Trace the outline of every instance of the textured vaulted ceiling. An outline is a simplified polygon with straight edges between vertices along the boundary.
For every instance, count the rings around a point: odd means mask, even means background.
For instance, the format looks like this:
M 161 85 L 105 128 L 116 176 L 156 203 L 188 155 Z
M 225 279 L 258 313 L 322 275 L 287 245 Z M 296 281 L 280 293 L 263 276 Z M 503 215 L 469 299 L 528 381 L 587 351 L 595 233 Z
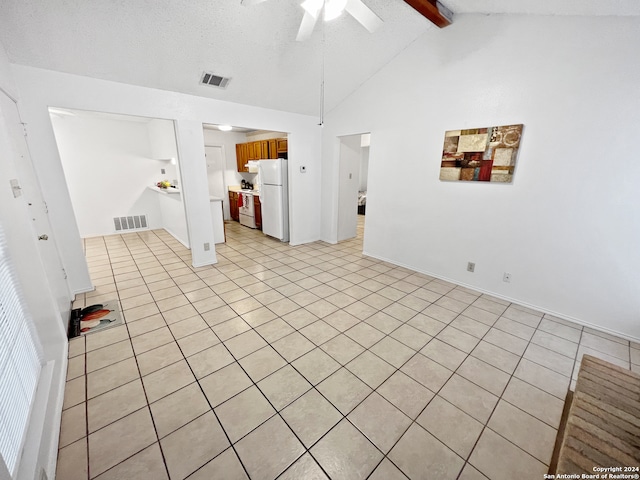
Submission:
M 249 7 L 236 0 L 0 0 L 0 38 L 12 62 L 41 68 L 300 113 L 317 114 L 319 109 L 320 76 L 322 57 L 322 32 L 319 23 L 310 40 L 296 43 L 295 38 L 303 13 L 299 0 L 271 0 Z M 401 0 L 364 0 L 384 21 L 383 27 L 371 35 L 348 14 L 325 24 L 324 49 L 326 90 L 326 108 L 331 109 L 428 29 L 433 28 L 429 22 Z M 639 15 L 640 0 L 607 1 L 603 0 L 443 0 L 456 13 L 502 13 L 601 15 Z M 232 78 L 226 91 L 197 84 L 204 70 Z
M 444 0 L 443 3 L 456 13 L 513 14 L 556 15 L 594 16 L 635 16 L 640 15 L 640 2 L 636 0 Z

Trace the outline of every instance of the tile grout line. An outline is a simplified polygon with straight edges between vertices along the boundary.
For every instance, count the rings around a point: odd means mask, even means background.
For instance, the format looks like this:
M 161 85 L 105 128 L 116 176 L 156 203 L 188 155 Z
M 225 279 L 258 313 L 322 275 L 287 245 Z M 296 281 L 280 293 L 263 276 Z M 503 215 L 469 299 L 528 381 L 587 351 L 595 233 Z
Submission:
M 116 283 L 116 293 L 118 296 L 118 302 L 121 309 L 124 320 L 123 325 L 125 326 L 127 333 L 127 337 L 133 353 L 133 357 L 129 357 L 126 359 L 133 358 L 136 363 L 136 367 L 138 372 L 138 378 L 132 380 L 124 384 L 114 388 L 92 398 L 96 398 L 116 389 L 139 380 L 145 396 L 145 401 L 146 405 L 100 428 L 96 432 L 110 425 L 144 409 L 146 409 L 151 419 L 154 430 L 156 441 L 158 444 L 163 461 L 166 473 L 169 475 L 168 469 L 158 434 L 156 424 L 151 413 L 149 400 L 144 383 L 142 380 L 142 374 L 129 332 L 128 324 L 126 321 L 126 316 L 122 307 L 118 288 Z M 101 474 L 106 472 L 116 467 L 142 451 L 150 447 L 154 443 L 146 446 L 140 450 L 133 453 L 131 455 L 105 470 L 105 472 L 101 472 Z M 136 264 L 137 272 L 140 273 L 139 269 Z M 131 255 L 131 251 L 127 246 L 127 249 Z M 114 283 L 115 281 L 115 274 L 114 276 Z M 87 422 L 88 420 L 88 414 L 87 416 Z
M 149 412 L 149 415 L 151 419 L 154 426 L 154 431 L 156 435 L 157 442 L 162 456 L 165 468 L 167 475 L 169 475 L 168 468 L 165 457 L 164 452 L 160 443 L 160 439 L 157 431 L 156 422 L 153 417 L 150 410 L 150 405 L 149 400 L 144 383 L 142 380 L 143 376 L 138 362 L 137 355 L 136 356 L 135 351 L 133 348 L 132 338 L 128 332 L 128 339 L 131 345 L 133 352 L 133 357 L 129 357 L 126 359 L 130 358 L 134 358 L 136 362 L 136 364 L 138 371 L 139 376 L 138 379 L 131 380 L 131 381 L 107 391 L 93 398 L 96 398 L 101 395 L 103 395 L 107 393 L 123 386 L 134 382 L 139 379 L 143 389 L 145 396 L 146 401 L 146 405 L 128 414 L 121 418 L 125 418 L 128 416 L 132 414 L 140 411 L 146 408 Z M 114 468 L 127 460 L 132 457 L 136 455 L 150 446 L 146 446 L 141 450 L 132 454 L 132 455 L 124 459 L 120 462 L 114 465 L 105 471 L 105 472 Z M 135 260 L 133 255 L 130 249 L 127 245 L 127 249 L 129 252 L 135 264 Z M 113 422 L 110 423 L 101 427 L 101 429 L 106 427 L 122 419 L 118 419 Z M 119 295 L 117 288 L 117 284 L 116 287 L 116 293 Z M 123 311 L 123 316 L 125 316 L 125 320 L 126 320 L 126 316 L 124 314 L 124 309 Z M 156 259 L 157 261 L 157 258 L 154 253 L 153 255 Z M 127 322 L 125 321 L 124 325 L 128 325 Z M 137 266 L 139 274 L 141 272 L 140 271 L 138 267 Z M 118 299 L 118 300 L 120 304 L 120 299 Z M 128 331 L 128 326 L 127 327 L 127 333 Z M 107 346 L 103 347 L 101 348 L 107 348 L 105 347 Z M 88 420 L 88 415 L 87 417 L 87 422 Z M 125 245 L 126 247 L 126 243 L 125 241 Z M 143 319 L 139 319 L 137 320 L 141 320 Z M 121 342 L 117 342 L 115 343 L 119 343 Z M 94 350 L 98 350 L 100 349 L 96 349 Z M 148 352 L 144 352 L 142 353 L 146 353 Z M 159 348 L 161 347 L 156 347 Z M 118 363 L 120 362 L 115 362 Z M 105 368 L 107 367 L 102 367 Z M 88 399 L 87 402 L 88 404 Z
M 400 340 L 398 340 L 393 337 L 391 337 L 391 334 L 395 332 L 398 329 L 405 325 L 413 318 L 424 311 L 424 309 L 414 314 L 410 317 L 410 318 L 404 321 L 402 320 L 400 320 L 394 317 L 394 319 L 400 322 L 400 325 L 399 325 L 388 333 L 386 333 L 382 332 L 382 333 L 384 336 L 382 338 L 372 345 L 364 350 L 364 351 L 350 361 L 352 361 L 359 357 L 365 351 L 369 350 L 374 346 L 383 340 L 387 337 L 390 337 L 395 340 L 400 342 L 401 344 L 406 345 L 405 343 Z M 421 288 L 424 288 L 425 283 L 423 286 L 419 286 L 415 289 L 412 290 L 412 292 L 406 292 L 402 291 L 404 295 L 397 300 L 390 299 L 388 299 L 392 301 L 392 303 L 386 307 L 382 308 L 382 309 L 378 307 L 373 307 L 376 309 L 376 313 L 381 312 L 385 309 L 389 306 L 394 304 L 398 304 L 400 300 L 401 300 L 409 295 L 410 295 L 417 290 Z M 275 342 L 295 332 L 301 333 L 303 335 L 305 335 L 299 331 L 307 326 L 309 326 L 318 322 L 318 320 L 322 320 L 323 322 L 323 324 L 328 325 L 333 328 L 335 328 L 333 326 L 329 324 L 324 320 L 327 316 L 322 316 L 324 317 L 316 318 L 316 320 L 310 324 L 304 326 L 299 329 L 294 327 L 293 332 L 292 332 L 287 335 L 283 337 L 281 337 L 273 341 Z M 274 313 L 276 316 L 274 319 L 270 320 L 259 325 L 255 327 L 254 326 L 249 324 L 250 329 L 255 331 L 258 335 L 266 341 L 262 335 L 256 330 L 259 326 L 270 323 L 275 320 L 281 320 L 288 324 L 289 323 L 285 320 L 279 315 L 274 312 Z M 383 289 L 388 287 L 395 288 L 391 286 L 398 282 L 403 281 L 403 279 L 410 275 L 410 274 L 402 278 L 396 278 L 394 282 L 390 283 L 385 283 L 383 287 L 375 291 L 369 291 L 369 294 L 366 296 L 374 295 L 372 294 L 376 294 L 380 295 L 378 292 Z M 335 336 L 330 339 L 329 339 L 321 344 L 315 344 L 315 342 L 311 342 L 314 343 L 314 347 L 312 350 L 312 351 L 318 348 L 320 348 L 322 351 L 321 346 L 323 345 L 330 341 L 334 338 L 338 337 L 340 335 L 345 335 L 345 332 L 349 330 L 349 329 L 342 331 L 344 330 L 337 329 L 337 330 L 339 333 Z M 384 275 L 390 271 L 394 270 L 394 268 L 390 268 L 384 272 L 380 272 L 372 277 L 366 278 L 368 279 L 364 281 L 375 279 L 377 277 Z M 295 282 L 292 282 L 283 275 L 287 275 L 294 272 L 289 272 L 282 274 L 282 275 L 278 273 L 271 269 L 266 269 L 273 272 L 285 279 L 291 283 L 295 284 Z M 377 391 L 377 386 L 376 389 L 372 389 L 372 392 L 371 392 L 357 405 L 351 410 L 351 412 L 357 408 L 363 402 L 370 396 L 373 391 Z M 408 348 L 411 348 L 413 351 L 413 353 L 405 363 L 409 361 L 413 358 L 414 358 L 417 353 L 421 353 L 420 350 L 415 350 L 411 347 Z M 452 320 L 448 323 L 447 323 L 444 325 L 451 326 L 457 330 L 457 329 L 455 326 L 451 325 L 451 321 L 452 322 L 461 315 L 462 315 L 462 312 L 458 313 L 459 312 L 453 312 L 458 314 L 457 315 L 457 316 Z M 237 287 L 244 290 L 244 287 L 241 286 L 234 281 L 238 278 L 243 278 L 241 277 L 237 277 L 235 278 L 231 278 L 228 280 L 236 284 Z M 242 334 L 243 333 L 230 337 L 224 341 L 221 341 L 221 342 L 229 352 L 230 354 L 230 352 L 226 346 L 225 342 L 231 339 L 231 338 L 235 338 L 237 336 Z M 169 327 L 169 330 L 171 334 L 174 339 L 174 342 L 177 343 L 177 341 L 173 332 L 169 326 L 165 321 L 166 326 Z M 337 371 L 338 371 L 342 368 L 346 368 L 348 372 L 349 370 L 346 366 L 346 364 L 343 365 L 342 363 L 338 362 L 338 363 L 340 366 Z M 450 291 L 446 293 L 444 294 L 440 294 L 440 298 L 443 298 L 445 296 L 450 292 L 456 289 L 456 287 L 453 287 Z M 365 317 L 365 319 L 364 320 L 357 317 L 355 318 L 358 318 L 359 322 L 353 326 L 363 322 L 368 323 L 364 321 L 370 317 L 369 315 L 369 317 Z M 427 344 L 431 342 L 434 339 L 432 338 L 436 338 L 437 334 L 433 336 L 429 334 L 428 333 L 429 337 L 431 337 L 427 343 Z M 396 368 L 396 367 L 392 365 L 393 366 L 395 370 L 393 372 L 390 376 L 394 374 L 402 368 L 402 365 L 400 368 Z M 236 318 L 241 318 L 241 319 L 246 322 L 244 319 L 242 319 L 242 315 L 240 314 L 236 311 Z M 190 318 L 194 318 L 197 316 L 203 317 L 201 316 L 205 313 L 207 312 L 200 313 L 199 310 L 197 315 L 193 317 L 188 317 Z M 340 305 L 334 305 L 339 309 L 336 311 L 340 311 L 347 307 L 342 307 L 338 306 Z M 386 361 L 384 358 L 380 357 L 373 351 L 370 352 L 375 355 L 379 358 L 386 362 Z M 184 351 L 183 353 L 182 348 L 178 343 L 178 346 L 183 355 L 183 359 L 186 359 L 186 357 L 184 357 Z M 253 385 L 259 388 L 257 384 L 257 382 L 253 381 L 250 376 L 249 378 L 251 379 Z M 286 363 L 285 366 L 287 365 L 291 365 L 295 370 L 295 367 L 289 362 L 285 359 Z M 275 291 L 277 291 L 277 289 L 284 286 L 283 284 L 282 286 L 273 288 L 274 287 L 269 287 L 271 288 Z M 299 306 L 301 307 L 295 310 L 296 311 L 303 309 L 306 310 L 305 306 Z M 264 378 L 268 378 L 271 375 L 280 370 L 281 369 L 279 369 L 274 372 L 272 372 L 266 377 Z M 271 346 L 273 349 L 272 342 L 265 342 L 268 344 L 264 346 Z M 436 304 L 436 302 L 429 302 L 429 304 L 425 309 L 429 306 L 433 304 Z M 467 352 L 465 359 L 465 360 L 472 354 L 468 353 Z M 327 281 L 325 282 L 321 282 L 321 285 L 328 285 Z M 210 330 L 213 330 L 213 327 L 211 325 L 207 325 Z M 324 381 L 336 372 L 334 372 L 331 374 L 322 381 Z M 321 297 L 320 300 L 326 300 L 327 297 L 325 296 L 326 297 Z M 267 400 L 272 407 L 273 407 L 270 400 L 267 397 Z M 256 295 L 249 294 L 249 298 L 251 298 L 255 296 Z M 482 298 L 482 296 L 478 296 L 480 297 L 476 297 L 476 300 L 474 300 L 474 302 L 476 301 L 480 298 Z M 250 275 L 255 276 L 253 273 L 247 272 L 249 276 Z M 355 301 L 356 302 L 361 301 L 361 299 L 356 298 Z M 466 305 L 468 306 L 463 311 L 463 312 L 466 311 L 467 308 L 473 304 Z M 280 414 L 280 412 L 278 410 L 274 409 L 277 413 L 279 416 Z M 410 422 L 410 427 L 413 423 L 417 423 L 413 419 L 411 424 Z M 230 304 L 229 303 L 225 301 L 226 306 L 230 306 Z M 386 456 L 387 455 L 383 454 L 383 459 L 380 461 L 383 461 Z M 193 271 L 193 269 L 192 268 L 192 273 L 194 273 L 198 276 L 197 272 Z M 371 326 L 377 330 L 378 330 L 378 328 L 374 326 L 369 324 Z M 134 356 L 136 357 L 136 364 L 137 362 L 137 356 L 134 352 Z M 267 305 L 261 304 L 265 307 L 268 308 L 268 303 Z M 433 281 L 435 280 L 429 280 L 431 281 L 427 281 L 428 284 Z M 155 347 L 154 349 L 148 350 L 150 351 L 154 350 L 156 348 L 161 348 L 159 347 Z M 342 415 L 343 418 L 347 418 L 347 416 L 346 415 Z M 340 268 L 339 264 L 337 267 L 333 268 L 331 269 Z M 136 319 L 137 320 L 135 321 L 140 320 L 147 317 L 142 317 L 144 318 Z M 207 288 L 211 288 L 211 286 L 207 284 Z M 520 358 L 520 362 L 523 357 L 521 354 Z M 171 274 L 168 270 L 167 272 L 171 277 Z M 297 358 L 300 358 L 305 355 L 306 355 L 306 353 L 301 356 Z M 305 288 L 304 291 L 308 291 L 310 290 Z M 134 337 L 131 337 L 129 334 L 129 340 Z M 188 319 L 189 318 L 181 320 L 181 321 L 188 320 Z M 237 360 L 234 361 L 239 364 L 239 361 Z M 293 401 L 289 403 L 289 405 L 295 401 L 294 399 Z M 196 379 L 196 383 L 197 381 L 199 384 L 200 381 Z M 312 387 L 314 389 L 316 388 L 313 384 Z M 293 433 L 297 438 L 297 436 L 294 431 Z M 353 284 L 354 286 L 358 286 L 358 284 Z M 182 295 L 185 295 L 185 292 L 183 291 Z M 306 447 L 305 446 L 306 451 L 308 451 L 311 449 L 306 449 Z M 201 276 L 200 279 L 200 280 L 204 280 Z M 530 339 L 528 344 L 531 343 L 531 339 Z M 231 354 L 234 359 L 236 357 L 232 355 L 234 354 Z M 178 285 L 178 289 L 179 287 L 181 291 L 180 285 Z M 287 294 L 286 296 L 285 294 L 285 298 L 288 298 Z M 462 332 L 466 333 L 468 333 L 463 331 L 465 330 L 461 330 Z M 215 331 L 211 332 L 213 333 L 217 336 L 215 333 Z M 500 348 L 502 347 L 496 346 L 496 348 Z M 281 356 L 277 350 L 275 351 Z M 297 359 L 293 359 L 292 362 L 298 359 L 296 358 Z M 139 373 L 141 373 L 139 369 L 139 365 L 138 367 Z M 332 402 L 329 401 L 329 403 L 333 405 Z M 393 448 L 393 447 L 388 451 L 390 452 Z M 115 275 L 114 277 L 114 284 L 115 282 Z M 87 353 L 85 350 L 85 357 Z M 143 355 L 141 354 L 146 353 L 148 352 L 144 352 L 140 354 Z M 85 363 L 85 370 L 86 368 L 86 361 Z M 241 367 L 243 370 L 244 372 L 244 369 L 241 365 Z M 190 304 L 193 304 L 191 303 L 193 302 L 189 301 Z M 211 374 L 215 373 L 216 372 L 211 372 Z M 373 263 L 374 266 L 377 263 Z M 288 267 L 288 264 L 284 264 L 282 265 L 287 265 Z M 383 383 L 387 380 L 385 380 L 381 383 Z M 474 319 L 473 319 L 471 320 L 478 321 Z M 270 417 L 268 418 L 274 418 L 272 417 L 274 416 Z M 335 257 L 338 258 L 342 258 L 340 257 Z M 311 277 L 306 277 L 309 278 L 313 278 Z M 335 279 L 334 280 L 330 280 L 330 281 L 334 281 Z M 249 312 L 245 312 L 245 313 L 249 313 L 250 311 Z M 178 322 L 173 322 L 176 323 L 180 323 Z M 399 437 L 402 438 L 402 435 Z M 279 268 L 281 267 L 277 267 L 275 268 Z M 263 281 L 261 280 L 257 279 L 260 281 Z M 314 288 L 316 287 L 312 287 L 310 288 Z M 426 332 L 422 332 L 424 333 L 426 334 Z M 328 352 L 324 352 L 325 354 Z M 356 376 L 356 378 L 360 378 L 358 377 Z M 484 389 L 485 388 L 481 387 L 479 388 L 483 388 Z M 389 401 L 387 400 L 385 399 L 385 401 Z M 147 403 L 148 405 L 148 401 L 147 399 Z M 213 407 L 211 407 L 212 409 L 213 411 Z M 285 408 L 287 407 L 283 407 L 283 409 Z M 326 435 L 328 432 L 324 434 Z M 149 285 L 145 283 L 147 282 L 144 283 L 147 285 Z M 375 312 L 374 314 L 371 315 L 375 315 Z M 283 367 L 280 368 L 284 368 L 284 365 Z M 262 381 L 263 379 L 259 380 Z M 232 309 L 234 308 L 232 307 L 231 307 Z M 163 313 L 161 312 L 160 312 L 161 314 Z M 479 340 L 482 341 L 482 340 L 483 339 Z M 334 425 L 333 429 L 335 427 Z M 332 429 L 328 430 L 331 431 L 331 430 Z M 345 256 L 347 255 L 342 255 Z M 369 267 L 364 267 L 367 268 Z M 435 292 L 438 293 L 439 293 L 439 292 Z M 384 297 L 387 298 L 389 297 Z M 236 302 L 231 302 L 234 303 Z M 263 307 L 258 307 L 261 308 Z M 412 307 L 407 307 L 410 308 Z M 442 307 L 445 308 L 447 307 Z M 289 312 L 292 313 L 294 312 Z M 455 348 L 457 347 L 452 347 Z M 512 375 L 513 377 L 513 372 Z M 202 377 L 205 378 L 207 377 Z M 366 386 L 366 381 L 365 384 Z M 206 394 L 205 397 L 206 399 Z M 208 397 L 207 400 L 208 402 Z M 334 407 L 335 409 L 335 404 Z M 286 425 L 286 420 L 285 423 Z M 365 437 L 366 439 L 366 434 Z
M 503 398 L 504 393 L 513 378 L 518 367 L 524 358 L 524 355 L 530 344 L 533 337 L 533 334 L 527 343 L 527 344 L 514 369 L 504 387 L 499 397 L 498 395 L 498 400 L 492 409 L 487 419 L 486 423 L 483 424 L 483 427 L 468 455 L 465 460 L 465 464 L 470 463 L 469 460 L 476 448 L 485 430 L 488 428 L 493 432 L 522 451 L 536 460 L 539 461 L 536 457 L 499 433 L 489 427 L 489 423 L 491 420 L 500 401 L 503 400 L 514 407 L 535 418 L 538 418 L 521 409 L 517 406 L 512 404 Z M 484 473 L 474 465 L 470 465 L 475 468 L 484 475 Z M 544 317 L 543 315 L 537 325 L 539 325 Z M 458 476 L 459 477 L 462 473 L 462 469 Z M 557 428 L 555 428 L 556 432 Z M 546 464 L 547 468 L 548 464 Z
M 236 361 L 240 367 L 252 382 L 253 386 L 255 386 L 261 393 L 265 398 L 270 405 L 281 419 L 285 424 L 298 440 L 300 443 L 305 449 L 305 453 L 308 453 L 315 459 L 315 457 L 313 457 L 313 455 L 310 450 L 313 446 L 314 445 L 321 441 L 331 430 L 337 426 L 340 422 L 338 422 L 321 437 L 311 446 L 307 448 L 295 432 L 291 428 L 283 417 L 282 417 L 280 412 L 285 408 L 295 402 L 299 397 L 298 397 L 291 402 L 280 410 L 276 409 L 269 398 L 262 391 L 257 383 L 257 382 L 254 381 L 252 377 L 248 375 L 248 374 L 244 368 L 239 362 L 239 359 L 236 359 Z M 261 379 L 259 380 L 261 381 L 265 379 L 279 371 L 286 366 L 289 365 L 296 371 L 304 378 L 308 381 L 296 368 L 296 367 L 289 362 L 285 359 L 283 357 L 283 359 L 286 363 L 285 365 Z M 244 438 L 249 435 L 258 428 L 265 423 L 275 416 L 273 415 L 268 418 L 268 419 L 261 423 L 241 438 L 237 440 L 239 441 L 238 442 L 242 440 L 243 437 Z M 251 329 L 255 331 L 255 333 L 259 335 L 267 344 L 256 351 L 266 347 L 267 346 L 271 346 L 272 350 L 271 342 L 268 342 L 254 327 L 250 325 Z M 337 408 L 330 400 L 325 398 L 324 396 L 321 392 L 317 390 L 316 385 L 313 384 L 309 382 L 314 390 L 315 390 L 324 398 L 335 408 Z M 375 390 L 372 389 L 372 390 L 359 404 L 354 407 L 349 411 L 351 412 L 354 410 L 372 394 Z M 335 373 L 341 369 L 339 368 L 346 368 L 338 362 L 339 365 L 341 365 L 336 372 L 334 372 L 320 382 L 317 383 L 321 383 L 328 378 L 334 373 Z M 345 419 L 350 422 L 356 429 L 357 427 L 356 426 L 352 424 L 347 417 L 347 415 L 344 415 L 338 410 L 341 414 L 343 419 Z M 318 464 L 325 474 L 327 473 L 319 462 L 318 463 L 316 458 L 316 463 Z M 314 343 L 315 347 L 311 351 L 315 350 L 316 348 L 320 348 L 321 345 L 315 344 Z M 246 390 L 252 387 L 248 387 L 248 388 L 243 390 L 234 396 L 234 397 L 238 395 Z M 235 357 L 235 356 L 227 349 L 227 351 L 231 354 L 234 359 Z M 319 318 L 319 319 L 313 322 L 312 324 L 313 324 L 317 322 L 318 320 L 322 320 L 322 318 Z M 332 339 L 328 339 L 327 341 L 322 343 L 322 345 L 327 342 L 331 340 Z M 294 328 L 294 331 L 299 332 L 300 334 L 299 330 Z M 229 400 L 233 397 L 232 397 L 224 401 L 223 403 L 224 403 Z M 281 357 L 283 356 L 279 354 L 280 353 L 276 351 L 277 354 Z M 303 355 L 299 357 L 297 358 L 301 358 L 307 354 L 303 354 Z M 303 395 L 309 392 L 311 390 L 307 390 Z M 252 354 L 249 354 L 244 357 L 241 358 L 244 358 Z M 291 463 L 296 463 L 294 462 L 298 460 L 296 459 Z M 223 341 L 222 343 L 225 347 L 226 349 L 226 344 L 225 346 Z M 373 444 L 374 448 L 378 447 Z M 385 456 L 383 452 L 383 460 Z M 246 472 L 246 467 L 242 464 L 245 469 Z M 282 318 L 278 316 L 277 318 Z M 240 459 L 241 463 L 243 462 Z M 270 322 L 266 322 L 264 323 L 268 323 Z M 307 326 L 311 325 L 311 324 L 307 325 Z M 395 371 L 391 374 L 395 373 Z M 212 372 L 212 374 L 214 373 L 216 372 Z M 232 446 L 235 444 L 231 444 Z M 283 471 L 281 474 L 284 473 Z M 254 352 L 251 353 L 255 353 L 255 351 Z M 367 438 L 366 435 L 365 438 Z M 233 338 L 235 337 L 230 337 Z M 336 337 L 331 337 L 334 338 Z M 296 360 L 298 359 L 293 359 Z M 212 409 L 213 411 L 213 406 Z
M 151 409 L 151 405 L 145 384 L 143 380 L 143 377 L 139 362 L 134 348 L 133 341 L 130 334 L 128 323 L 126 323 L 128 338 L 131 346 L 138 371 L 140 384 L 141 384 L 146 400 L 146 407 L 153 426 L 156 439 L 164 465 L 167 476 L 170 479 L 170 474 L 166 459 L 165 453 L 161 443 L 159 433 L 158 435 L 157 423 L 153 416 Z M 136 262 L 136 268 L 138 268 L 138 272 L 142 275 L 138 266 Z M 122 313 L 126 320 L 124 309 Z M 120 296 L 118 291 L 118 297 L 120 301 Z M 130 252 L 131 253 L 130 247 L 127 247 Z M 141 238 L 138 233 L 138 238 Z
M 218 416 L 205 393 L 202 389 L 202 386 L 200 385 L 200 381 L 195 374 L 190 364 L 187 361 L 187 364 L 189 367 L 195 379 L 195 383 L 197 383 L 201 391 L 210 407 L 211 410 L 214 414 L 215 415 L 218 422 L 225 433 L 225 435 L 231 447 L 232 448 L 233 448 L 236 455 L 240 461 L 241 464 L 246 473 L 248 474 L 248 472 L 238 453 L 235 449 L 234 445 L 235 445 L 230 439 L 224 428 L 224 427 Z M 256 429 L 261 425 L 270 419 L 274 417 L 272 416 L 271 416 L 264 422 L 263 422 L 257 426 L 241 438 L 237 440 L 239 441 L 248 435 Z M 177 339 L 176 341 L 175 336 L 169 327 L 169 330 L 171 334 L 174 338 L 174 342 L 175 341 L 183 356 L 183 359 L 187 360 L 186 359 L 182 350 L 182 349 L 179 344 L 177 344 Z M 178 430 L 180 429 L 204 415 L 209 412 L 205 412 L 205 413 L 195 419 L 191 420 L 191 421 L 175 430 L 174 432 Z M 230 352 L 222 340 L 221 343 L 226 349 L 231 356 L 235 359 L 235 356 Z M 254 382 L 252 378 L 251 378 L 247 373 L 248 379 L 249 377 L 253 384 L 253 386 L 255 386 L 261 391 L 258 386 L 256 382 Z M 166 460 L 163 452 L 163 459 L 165 463 L 165 467 L 167 470 L 167 474 L 168 472 L 168 467 L 166 463 Z M 239 364 L 238 360 L 235 360 L 235 361 L 243 370 L 244 372 L 244 367 L 241 367 L 243 366 Z M 273 406 L 268 398 L 265 397 L 272 407 L 273 409 Z M 158 442 L 162 452 L 162 448 L 161 445 L 159 441 L 159 436 L 158 438 Z M 207 463 L 218 457 L 216 456 L 208 461 Z M 274 412 L 275 410 L 279 416 L 279 411 L 274 408 Z M 150 405 L 148 402 L 148 396 L 147 398 L 147 403 L 148 407 Z M 203 464 L 198 470 L 203 467 L 205 466 Z M 176 392 L 172 392 L 172 393 L 167 395 L 167 396 L 170 395 Z M 173 432 L 170 433 L 165 436 L 165 437 L 169 435 Z M 296 439 L 297 437 L 299 441 L 300 440 L 297 436 L 296 434 Z M 219 453 L 222 453 L 227 450 L 226 449 L 222 452 Z M 156 436 L 158 436 L 157 433 L 157 429 L 156 432 Z M 271 345 L 269 344 L 271 343 L 267 342 L 268 345 Z M 211 372 L 211 374 L 215 373 L 215 371 L 214 372 Z M 145 390 L 145 396 L 146 394 L 146 388 Z M 241 391 L 245 391 L 247 389 L 245 389 Z M 235 396 L 239 394 L 240 392 L 237 394 L 233 396 Z M 160 400 L 161 399 L 157 399 L 156 401 Z M 221 369 L 217 369 L 219 370 L 215 370 L 218 371 Z M 215 336 L 215 332 L 213 332 L 214 334 Z M 231 337 L 229 338 L 233 338 L 235 337 Z M 143 387 L 144 389 L 144 385 L 143 383 Z M 261 392 L 263 395 L 265 394 Z M 154 420 L 154 424 L 155 426 L 155 422 Z M 295 432 L 293 432 L 294 434 L 295 436 Z M 259 335 L 259 332 L 255 332 L 258 333 Z M 186 385 L 185 387 L 182 388 L 186 388 Z M 161 397 L 163 398 L 167 397 L 165 396 L 166 397 Z M 190 473 L 193 474 L 194 472 Z M 220 340 L 219 337 L 218 340 Z M 179 322 L 174 322 L 177 323 Z M 148 352 L 143 352 L 146 353 Z M 137 363 L 137 358 L 136 361 Z M 178 362 L 173 362 L 176 363 Z M 246 370 L 245 373 L 246 375 Z M 274 373 L 276 372 L 271 372 Z M 207 377 L 202 377 L 205 378 Z M 304 450 L 307 451 L 309 450 Z

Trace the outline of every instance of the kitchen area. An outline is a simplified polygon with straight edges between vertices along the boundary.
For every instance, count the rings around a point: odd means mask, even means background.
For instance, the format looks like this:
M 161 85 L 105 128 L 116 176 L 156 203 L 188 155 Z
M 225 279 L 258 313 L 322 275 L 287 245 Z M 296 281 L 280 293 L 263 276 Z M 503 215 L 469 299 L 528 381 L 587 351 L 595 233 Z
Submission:
M 79 232 L 82 238 L 164 229 L 187 249 L 192 247 L 184 197 L 185 193 L 181 172 L 182 162 L 178 151 L 174 124 L 172 120 L 51 107 L 50 116 Z M 204 249 L 226 242 L 225 222 L 237 221 L 244 228 L 255 229 L 284 242 L 289 241 L 288 184 L 287 160 L 288 154 L 288 133 L 236 127 L 223 131 L 215 125 L 203 125 L 204 149 L 209 191 L 209 209 L 200 207 L 199 215 L 210 213 L 214 241 Z
M 248 228 L 262 230 L 264 234 L 285 242 L 289 241 L 288 202 L 288 141 L 286 133 L 280 132 L 257 130 L 219 125 L 204 125 L 204 132 L 209 188 L 211 199 L 225 195 L 222 210 L 225 221 L 235 221 Z

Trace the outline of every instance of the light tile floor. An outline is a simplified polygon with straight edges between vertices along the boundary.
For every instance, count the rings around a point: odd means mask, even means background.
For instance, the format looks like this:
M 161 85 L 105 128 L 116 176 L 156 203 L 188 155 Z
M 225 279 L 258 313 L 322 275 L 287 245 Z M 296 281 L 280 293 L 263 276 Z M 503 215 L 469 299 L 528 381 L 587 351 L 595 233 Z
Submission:
M 219 264 L 200 268 L 190 267 L 190 252 L 163 230 L 87 239 L 86 254 L 96 291 L 77 297 L 76 308 L 118 297 L 127 324 L 70 341 L 68 378 L 62 420 L 57 478 L 61 480 L 92 479 L 327 479 L 540 479 L 547 470 L 566 394 L 583 353 L 593 354 L 627 368 L 640 369 L 639 345 L 362 255 L 362 217 L 358 238 L 335 245 L 318 242 L 293 248 L 233 222 L 227 225 L 227 244 L 216 246 Z

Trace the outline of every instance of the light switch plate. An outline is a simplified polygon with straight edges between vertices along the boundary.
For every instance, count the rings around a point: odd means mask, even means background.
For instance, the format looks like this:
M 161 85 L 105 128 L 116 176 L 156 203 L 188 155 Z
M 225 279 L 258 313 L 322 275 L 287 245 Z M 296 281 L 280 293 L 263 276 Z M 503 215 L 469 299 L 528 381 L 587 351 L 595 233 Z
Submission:
M 21 188 L 17 179 L 11 179 L 10 182 L 14 198 L 17 198 L 22 195 Z

